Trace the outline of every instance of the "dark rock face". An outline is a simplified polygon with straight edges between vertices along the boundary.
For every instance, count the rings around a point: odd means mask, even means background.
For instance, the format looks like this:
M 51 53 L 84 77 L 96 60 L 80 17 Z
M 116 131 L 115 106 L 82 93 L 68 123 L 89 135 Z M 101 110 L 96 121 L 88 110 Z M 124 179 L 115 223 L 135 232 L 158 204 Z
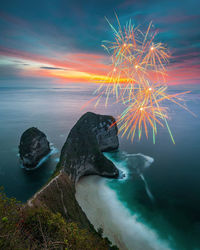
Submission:
M 119 145 L 118 138 L 117 134 L 118 130 L 116 125 L 111 126 L 116 120 L 111 116 L 100 115 L 88 112 L 82 116 L 71 130 L 65 143 L 61 151 L 60 164 L 73 182 L 77 182 L 80 177 L 86 175 L 96 174 L 102 176 L 108 177 L 117 178 L 119 174 L 119 170 L 115 167 L 113 163 L 105 157 L 102 153 L 104 151 L 108 151 L 117 149 Z
M 24 166 L 28 168 L 32 168 L 36 166 L 42 158 L 50 152 L 50 148 L 49 143 L 45 134 L 33 126 L 32 128 L 27 129 L 22 135 L 20 140 L 19 151 L 20 157 Z

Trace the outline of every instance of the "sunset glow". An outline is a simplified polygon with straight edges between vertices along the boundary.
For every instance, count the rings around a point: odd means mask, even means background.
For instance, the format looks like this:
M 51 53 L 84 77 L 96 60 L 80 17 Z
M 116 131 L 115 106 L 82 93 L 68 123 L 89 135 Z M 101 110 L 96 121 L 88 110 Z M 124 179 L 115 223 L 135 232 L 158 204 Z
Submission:
M 12 65 L 17 66 L 18 71 L 17 72 L 17 77 L 24 76 L 34 78 L 42 77 L 43 78 L 51 78 L 58 82 L 66 83 L 75 82 L 95 83 L 102 80 L 109 81 L 107 74 L 111 70 L 111 66 L 107 64 L 108 56 L 100 54 L 84 54 L 70 53 L 65 55 L 61 55 L 57 54 L 55 58 L 41 55 L 37 54 L 29 53 L 19 50 L 14 50 L 1 47 L 0 46 L 1 64 Z M 194 63 L 187 60 L 182 63 L 174 63 L 169 66 L 168 71 L 171 73 L 167 76 L 167 81 L 169 85 L 196 83 L 199 76 L 200 65 Z M 139 69 L 139 65 L 135 65 L 135 69 Z M 117 69 L 113 67 L 113 72 L 117 72 Z M 20 60 L 20 62 L 16 64 L 16 60 Z

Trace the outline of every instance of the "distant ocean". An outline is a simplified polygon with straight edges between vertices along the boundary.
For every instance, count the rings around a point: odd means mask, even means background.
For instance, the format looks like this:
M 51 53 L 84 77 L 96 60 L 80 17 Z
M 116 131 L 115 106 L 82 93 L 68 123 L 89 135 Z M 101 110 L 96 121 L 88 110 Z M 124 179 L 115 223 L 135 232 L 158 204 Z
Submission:
M 79 183 L 83 188 L 82 196 L 89 188 L 92 193 L 91 185 L 98 185 L 105 190 L 103 198 L 113 207 L 119 219 L 118 227 L 124 227 L 122 231 L 129 234 L 129 241 L 133 234 L 135 242 L 135 249 L 143 249 L 137 239 L 147 243 L 145 249 L 156 249 L 155 244 L 148 242 L 158 240 L 157 249 L 195 250 L 200 249 L 200 132 L 200 91 L 194 90 L 186 98 L 188 107 L 196 114 L 197 119 L 184 110 L 174 105 L 169 105 L 170 126 L 176 143 L 174 146 L 166 129 L 159 128 L 155 146 L 151 137 L 147 140 L 143 137 L 141 141 L 136 140 L 132 143 L 124 137 L 120 139 L 120 147 L 118 152 L 106 154 L 114 163 L 126 173 L 126 178 L 122 180 L 112 180 L 99 177 L 86 177 Z M 92 104 L 81 110 L 81 106 L 91 99 L 94 88 L 83 85 L 70 85 L 60 88 L 24 88 L 0 87 L 0 156 L 1 160 L 0 169 L 0 185 L 4 186 L 5 191 L 8 196 L 13 196 L 24 202 L 29 198 L 46 182 L 53 172 L 58 161 L 60 152 L 70 130 L 81 115 L 87 111 L 118 116 L 123 107 L 118 105 L 105 107 L 102 102 L 96 109 Z M 42 163 L 40 167 L 33 171 L 27 171 L 21 167 L 18 155 L 18 146 L 21 134 L 28 128 L 34 126 L 45 132 L 54 150 L 47 160 Z M 140 177 L 133 172 L 133 166 L 142 164 L 149 163 Z M 92 178 L 98 178 L 98 182 L 94 183 Z M 141 157 L 145 157 L 146 161 L 141 161 Z M 177 90 L 169 90 L 173 93 Z M 128 220 L 128 216 L 133 219 Z

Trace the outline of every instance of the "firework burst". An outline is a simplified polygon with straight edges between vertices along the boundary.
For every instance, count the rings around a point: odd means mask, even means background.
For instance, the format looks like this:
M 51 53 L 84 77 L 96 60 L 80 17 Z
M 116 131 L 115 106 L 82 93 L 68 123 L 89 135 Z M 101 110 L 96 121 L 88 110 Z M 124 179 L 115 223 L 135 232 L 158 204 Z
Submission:
M 155 42 L 155 38 L 158 32 L 156 31 L 152 32 L 152 23 L 149 24 L 146 32 L 142 32 L 140 28 L 134 26 L 131 22 L 131 20 L 122 28 L 117 15 L 118 26 L 117 30 L 107 19 L 109 25 L 111 28 L 114 36 L 112 41 L 103 41 L 103 48 L 107 51 L 111 58 L 111 69 L 106 78 L 102 80 L 100 86 L 95 92 L 97 94 L 96 103 L 97 106 L 103 95 L 106 96 L 105 106 L 106 106 L 111 95 L 116 98 L 116 102 L 121 103 L 126 107 L 116 122 L 119 126 L 119 130 L 123 136 L 127 133 L 127 137 L 133 140 L 137 130 L 139 139 L 141 139 L 143 130 L 148 139 L 149 129 L 152 129 L 153 135 L 153 141 L 155 144 L 155 136 L 157 133 L 157 126 L 166 126 L 174 144 L 175 142 L 167 121 L 168 117 L 167 113 L 168 109 L 166 101 L 172 102 L 188 110 L 186 106 L 181 101 L 185 101 L 180 97 L 187 92 L 170 95 L 167 94 L 166 74 L 167 75 L 166 67 L 169 61 L 170 55 L 168 50 L 165 45 L 159 42 Z

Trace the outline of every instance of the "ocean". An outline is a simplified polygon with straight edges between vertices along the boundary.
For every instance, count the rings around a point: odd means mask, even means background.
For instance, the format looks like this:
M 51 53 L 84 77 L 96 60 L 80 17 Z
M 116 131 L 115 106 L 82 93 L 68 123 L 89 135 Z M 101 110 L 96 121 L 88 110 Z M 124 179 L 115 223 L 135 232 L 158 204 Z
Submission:
M 115 241 L 127 242 L 127 249 L 151 249 L 160 249 L 195 250 L 200 249 L 200 162 L 199 158 L 200 150 L 200 91 L 194 90 L 186 96 L 187 105 L 198 117 L 194 117 L 189 113 L 173 104 L 169 105 L 169 122 L 175 141 L 175 146 L 172 142 L 166 128 L 159 128 L 155 145 L 150 134 L 148 141 L 143 135 L 141 141 L 136 137 L 133 143 L 125 137 L 121 138 L 119 151 L 105 154 L 118 167 L 127 175 L 124 180 L 113 180 L 92 176 L 83 178 L 77 186 L 77 198 L 85 209 L 90 209 L 96 191 L 102 199 L 107 201 L 102 207 L 101 213 L 112 209 L 115 222 L 115 227 L 118 237 Z M 92 103 L 83 108 L 84 104 L 90 100 L 95 86 L 80 84 L 69 84 L 61 86 L 39 88 L 33 87 L 28 88 L 20 87 L 0 87 L 0 183 L 9 197 L 14 197 L 24 202 L 32 196 L 37 190 L 41 188 L 50 177 L 54 170 L 58 161 L 60 152 L 70 130 L 82 114 L 88 111 L 104 114 L 109 114 L 117 117 L 124 108 L 118 104 L 106 107 L 101 103 L 95 108 Z M 46 134 L 51 144 L 52 153 L 36 170 L 28 171 L 22 168 L 18 154 L 18 147 L 21 134 L 28 128 L 33 126 L 37 127 Z M 136 174 L 134 169 L 135 165 L 145 168 L 140 175 Z M 101 210 L 95 209 L 92 214 L 95 220 Z M 108 229 L 104 228 L 105 236 Z M 104 190 L 103 197 L 100 189 Z M 90 206 L 85 203 L 90 201 Z M 177 90 L 169 90 L 174 93 Z M 94 183 L 94 177 L 98 180 Z M 90 196 L 86 193 L 90 190 Z M 90 210 L 88 214 L 89 219 Z

